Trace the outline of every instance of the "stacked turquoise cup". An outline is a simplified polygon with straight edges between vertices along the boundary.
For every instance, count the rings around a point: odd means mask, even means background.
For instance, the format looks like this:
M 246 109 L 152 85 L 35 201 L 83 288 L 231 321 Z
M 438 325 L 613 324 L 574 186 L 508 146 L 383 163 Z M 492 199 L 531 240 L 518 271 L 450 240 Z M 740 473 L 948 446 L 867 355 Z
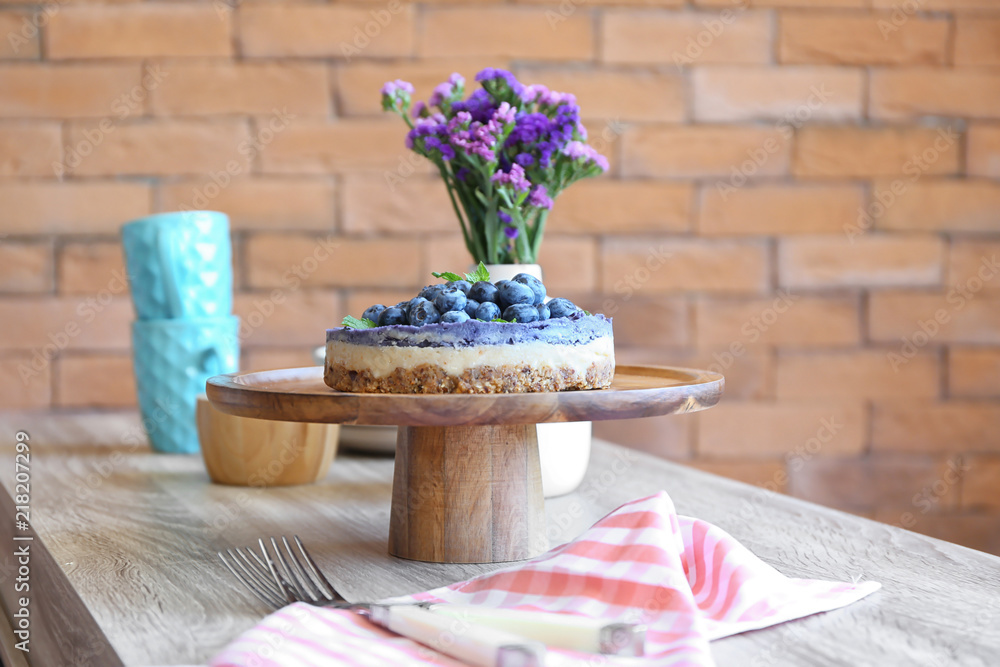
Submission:
M 232 315 L 232 255 L 228 216 L 208 210 L 158 214 L 133 221 L 122 226 L 122 240 L 136 316 L 132 329 L 134 369 L 142 421 L 154 451 L 168 453 L 197 453 L 199 448 L 195 417 L 197 397 L 205 391 L 206 380 L 213 375 L 237 371 L 239 358 L 238 318 Z

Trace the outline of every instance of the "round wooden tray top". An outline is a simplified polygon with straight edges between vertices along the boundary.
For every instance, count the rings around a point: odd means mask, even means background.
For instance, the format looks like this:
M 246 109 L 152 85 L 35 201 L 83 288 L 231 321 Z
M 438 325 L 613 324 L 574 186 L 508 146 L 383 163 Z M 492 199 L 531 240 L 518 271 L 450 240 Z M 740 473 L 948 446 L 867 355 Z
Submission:
M 388 550 L 394 556 L 430 562 L 463 563 L 503 562 L 533 557 L 546 551 L 545 516 L 535 424 L 541 422 L 578 421 L 638 418 L 697 411 L 717 404 L 725 381 L 721 375 L 705 371 L 653 366 L 618 366 L 610 389 L 518 394 L 359 394 L 334 391 L 323 383 L 323 367 L 313 367 L 216 376 L 207 381 L 207 396 L 214 407 L 223 412 L 245 417 L 273 420 L 398 426 Z
M 271 420 L 378 425 L 437 426 L 520 424 L 568 421 L 592 421 L 649 417 L 696 411 L 715 406 L 721 395 L 725 379 L 718 373 L 691 369 L 650 366 L 617 366 L 611 388 L 602 390 L 498 394 L 362 394 L 338 392 L 323 383 L 323 366 L 221 375 L 208 379 L 207 395 L 214 407 L 223 412 L 240 416 Z

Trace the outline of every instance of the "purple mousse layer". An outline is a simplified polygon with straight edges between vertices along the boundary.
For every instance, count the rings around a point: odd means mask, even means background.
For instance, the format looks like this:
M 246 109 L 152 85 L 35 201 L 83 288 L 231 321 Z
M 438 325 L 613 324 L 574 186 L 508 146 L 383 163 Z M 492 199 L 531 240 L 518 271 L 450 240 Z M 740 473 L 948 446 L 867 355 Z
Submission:
M 460 348 L 473 346 L 508 345 L 535 342 L 564 345 L 584 345 L 596 339 L 612 336 L 612 321 L 602 315 L 588 315 L 578 313 L 571 316 L 528 323 L 487 322 L 472 320 L 459 323 L 439 323 L 419 327 L 407 325 L 394 325 L 364 329 L 335 328 L 327 331 L 327 341 L 337 341 L 369 346 L 424 347 L 451 347 Z

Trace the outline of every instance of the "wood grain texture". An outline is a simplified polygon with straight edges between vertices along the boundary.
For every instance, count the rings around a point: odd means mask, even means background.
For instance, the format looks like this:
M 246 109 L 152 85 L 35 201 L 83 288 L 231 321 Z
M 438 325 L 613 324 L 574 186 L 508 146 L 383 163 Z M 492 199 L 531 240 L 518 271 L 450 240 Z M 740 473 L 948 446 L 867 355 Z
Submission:
M 231 415 L 218 411 L 204 397 L 197 401 L 196 415 L 201 453 L 212 481 L 217 483 L 248 486 L 277 486 L 313 483 L 326 476 L 338 446 L 339 425 L 255 419 Z
M 199 456 L 153 455 L 147 449 L 121 444 L 105 446 L 51 445 L 33 443 L 32 504 L 37 548 L 51 554 L 49 572 L 74 590 L 83 604 L 61 618 L 66 628 L 48 627 L 48 632 L 84 632 L 100 639 L 128 665 L 200 665 L 268 612 L 228 574 L 215 555 L 217 549 L 252 544 L 260 535 L 300 535 L 323 568 L 349 599 L 366 600 L 425 590 L 505 567 L 501 564 L 435 564 L 393 558 L 387 551 L 393 461 L 389 458 L 337 457 L 327 478 L 316 485 L 259 489 L 211 484 Z M 681 513 L 714 522 L 785 575 L 850 581 L 853 577 L 881 581 L 884 589 L 847 608 L 711 643 L 719 666 L 928 665 L 995 666 L 1000 644 L 1000 558 L 686 468 L 630 450 L 595 442 L 589 474 L 576 492 L 546 501 L 546 535 L 553 547 L 573 538 L 596 520 L 624 502 L 666 489 Z M 0 448 L 0 481 L 12 490 L 13 450 L 9 444 Z M 41 624 L 33 638 L 64 651 L 66 644 L 47 636 Z M 73 664 L 71 652 L 54 662 L 32 662 L 39 667 Z M 45 560 L 33 560 L 33 576 L 40 577 Z M 87 632 L 91 622 L 104 634 Z
M 426 426 L 512 424 L 637 418 L 695 411 L 710 407 L 718 402 L 724 383 L 722 375 L 701 370 L 648 366 L 619 366 L 610 389 L 596 390 L 511 394 L 358 394 L 338 392 L 324 385 L 322 367 L 315 367 L 223 375 L 210 378 L 207 385 L 208 398 L 216 408 L 226 413 L 254 418 L 329 423 Z
M 394 469 L 393 494 L 389 536 L 389 553 L 402 558 L 439 563 L 491 563 L 526 559 L 545 552 L 544 508 L 536 433 L 533 425 L 508 426 L 400 427 L 397 442 L 398 459 Z

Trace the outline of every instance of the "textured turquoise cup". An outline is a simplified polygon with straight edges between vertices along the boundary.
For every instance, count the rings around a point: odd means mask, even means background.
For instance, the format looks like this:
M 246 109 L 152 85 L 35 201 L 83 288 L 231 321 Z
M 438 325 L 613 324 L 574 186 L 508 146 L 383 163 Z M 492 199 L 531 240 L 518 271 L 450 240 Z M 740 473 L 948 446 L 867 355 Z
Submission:
M 157 214 L 126 223 L 122 228 L 122 240 L 136 316 L 141 320 L 155 320 L 179 318 L 227 317 L 232 311 L 232 254 L 228 218 L 224 213 L 209 211 L 187 211 Z
M 139 404 L 143 423 L 154 451 L 166 453 L 195 453 L 200 450 L 196 424 L 196 403 L 198 395 L 204 393 L 207 379 L 215 375 L 238 371 L 239 345 L 238 334 L 239 318 L 234 316 L 211 318 L 134 321 L 132 331 L 134 366 Z

